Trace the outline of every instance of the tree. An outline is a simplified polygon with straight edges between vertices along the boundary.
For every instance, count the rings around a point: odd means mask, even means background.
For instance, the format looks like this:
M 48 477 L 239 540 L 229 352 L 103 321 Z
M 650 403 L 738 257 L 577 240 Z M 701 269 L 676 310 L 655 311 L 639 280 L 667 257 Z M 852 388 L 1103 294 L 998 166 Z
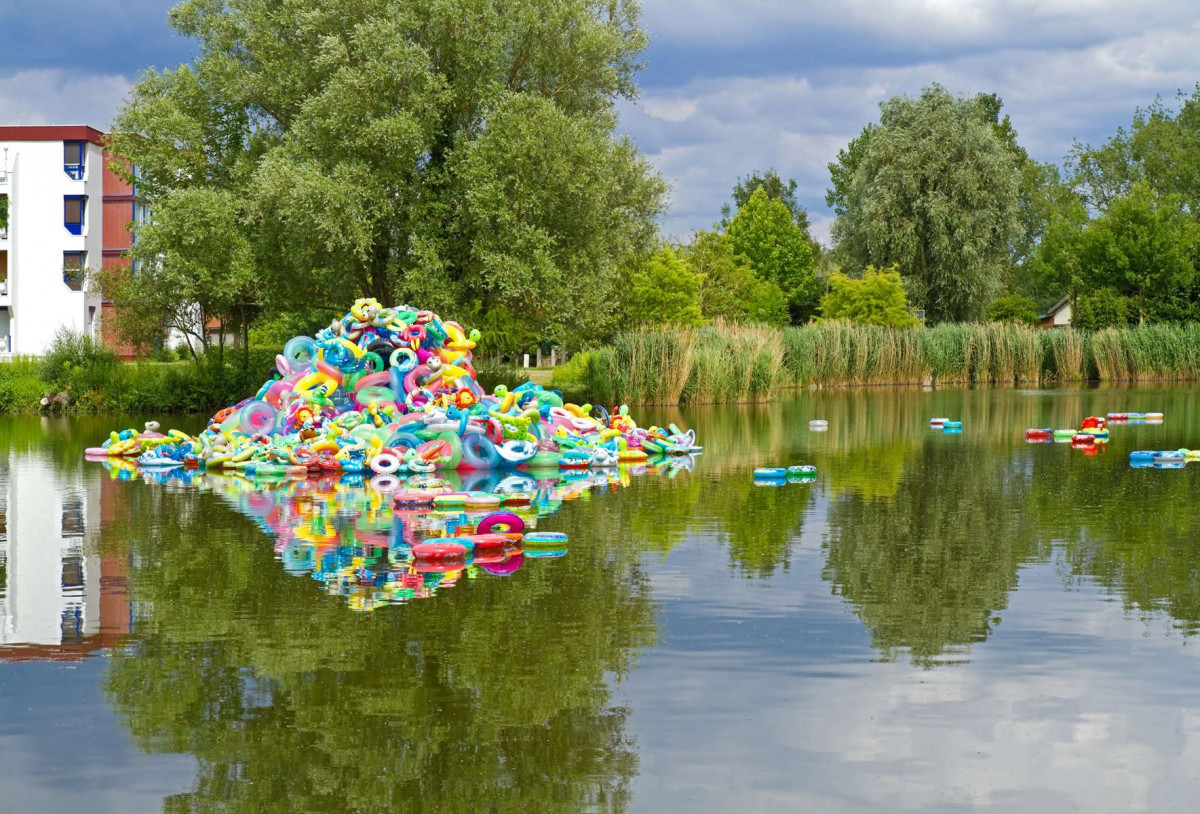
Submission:
M 780 201 L 770 199 L 764 189 L 759 187 L 733 217 L 726 231 L 733 253 L 745 256 L 755 274 L 761 279 L 775 283 L 787 298 L 790 317 L 793 324 L 803 323 L 815 312 L 819 293 L 819 282 L 816 276 L 816 257 L 804 233 L 796 226 L 786 205 Z
M 988 305 L 986 312 L 987 320 L 998 322 L 1009 322 L 1023 324 L 1035 324 L 1038 319 L 1038 309 L 1037 302 L 1032 298 L 1018 294 L 1010 294 L 997 299 Z
M 1078 297 L 1072 310 L 1071 326 L 1084 330 L 1093 331 L 1111 327 L 1127 327 L 1130 322 L 1130 301 L 1107 287 Z
M 789 323 L 789 315 L 786 298 L 778 286 L 757 276 L 744 256 L 734 254 L 728 237 L 715 232 L 700 232 L 683 254 L 689 264 L 703 279 L 700 295 L 701 312 L 706 321 L 721 318 L 737 322 L 750 322 L 781 326 Z
M 851 278 L 840 271 L 833 274 L 830 279 L 830 290 L 821 300 L 821 316 L 826 319 L 844 319 L 855 323 L 896 327 L 909 327 L 917 325 L 917 320 L 909 311 L 907 299 L 898 269 L 894 267 L 882 270 L 869 266 L 863 276 L 857 279 Z
M 687 326 L 699 325 L 702 321 L 700 302 L 700 293 L 703 277 L 697 273 L 672 249 L 663 247 L 636 262 L 631 272 L 627 308 L 629 325 L 660 325 L 671 324 Z
M 294 302 L 340 314 L 354 296 L 371 295 L 385 301 L 406 300 L 447 313 L 464 302 L 483 301 L 517 310 L 544 334 L 583 333 L 609 314 L 622 263 L 652 243 L 664 193 L 663 183 L 629 141 L 615 135 L 615 102 L 636 96 L 635 78 L 645 41 L 637 0 L 563 0 L 550 5 L 524 0 L 499 6 L 483 0 L 369 0 L 332 4 L 281 4 L 272 0 L 186 0 L 170 13 L 171 24 L 182 34 L 198 39 L 200 56 L 185 66 L 144 76 L 115 120 L 112 149 L 137 167 L 139 191 L 158 212 L 186 188 L 212 189 L 232 196 L 236 230 L 250 245 L 268 307 L 285 310 Z
M 731 193 L 733 205 L 727 203 L 722 206 L 722 227 L 727 228 L 733 212 L 745 205 L 756 190 L 762 186 L 769 199 L 779 201 L 787 207 L 797 227 L 803 231 L 812 243 L 816 246 L 811 236 L 809 219 L 807 211 L 800 203 L 796 195 L 798 184 L 794 179 L 783 180 L 776 169 L 772 168 L 764 172 L 756 170 L 747 176 L 738 178 Z
M 197 348 L 208 349 L 210 342 L 207 327 L 214 320 L 220 327 L 218 339 L 222 352 L 227 328 L 235 327 L 244 331 L 259 302 L 263 301 L 259 276 L 249 238 L 239 225 L 237 201 L 232 191 L 200 186 L 180 189 L 158 201 L 153 220 L 140 226 L 132 253 L 138 266 L 135 274 L 126 267 L 103 267 L 97 275 L 105 297 L 114 303 L 117 331 L 128 341 L 145 348 L 163 330 L 174 329 L 187 337 L 189 350 L 195 358 Z
M 825 199 L 838 215 L 832 232 L 842 262 L 849 265 L 901 266 L 909 292 L 933 322 L 976 319 L 1000 290 L 1012 242 L 1020 230 L 1018 203 L 1020 180 L 1019 159 L 1000 136 L 989 105 L 977 98 L 956 97 L 938 85 L 931 85 L 917 97 L 897 96 L 881 104 L 880 123 L 866 127 L 830 167 L 832 185 Z
M 1178 110 L 1173 110 L 1160 97 L 1147 107 L 1136 110 L 1130 129 L 1120 128 L 1109 141 L 1098 147 L 1076 142 L 1069 158 L 1072 183 L 1091 208 L 1102 211 L 1131 193 L 1135 184 L 1143 184 L 1159 195 L 1176 196 L 1185 211 L 1200 220 L 1200 83 L 1189 97 L 1181 91 L 1177 96 Z
M 1200 244 L 1200 226 L 1172 200 L 1158 200 L 1148 186 L 1138 182 L 1127 196 L 1114 201 L 1105 213 L 1091 222 L 1081 236 L 1080 256 L 1093 288 L 1110 287 L 1116 292 L 1133 300 L 1139 323 L 1145 323 L 1149 302 L 1189 285 L 1195 276 L 1194 255 Z

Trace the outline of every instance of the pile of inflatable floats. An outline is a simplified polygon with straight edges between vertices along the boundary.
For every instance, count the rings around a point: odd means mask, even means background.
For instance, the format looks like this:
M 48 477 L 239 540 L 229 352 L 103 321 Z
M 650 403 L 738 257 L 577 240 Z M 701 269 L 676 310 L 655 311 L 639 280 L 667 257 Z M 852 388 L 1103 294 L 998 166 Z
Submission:
M 175 469 L 236 472 L 259 481 L 335 473 L 370 476 L 375 490 L 392 494 L 396 506 L 486 509 L 527 504 L 529 495 L 456 490 L 443 475 L 461 470 L 601 470 L 645 462 L 653 457 L 689 456 L 700 452 L 693 433 L 677 426 L 640 428 L 624 405 L 610 412 L 603 407 L 565 403 L 560 393 L 531 383 L 509 389 L 501 385 L 488 394 L 478 383 L 472 354 L 480 335 L 433 313 L 405 306 L 386 308 L 373 299 L 359 299 L 346 315 L 312 337 L 294 337 L 276 358 L 277 372 L 253 397 L 219 411 L 196 437 L 175 429 L 163 434 L 153 421 L 142 430 L 113 431 L 102 446 L 87 449 L 88 458 L 124 459 L 142 470 Z M 430 558 L 462 557 L 464 542 L 435 540 L 413 550 Z M 479 536 L 514 534 L 510 513 L 500 512 L 498 521 L 480 521 Z M 500 539 L 475 540 L 475 547 L 505 545 Z

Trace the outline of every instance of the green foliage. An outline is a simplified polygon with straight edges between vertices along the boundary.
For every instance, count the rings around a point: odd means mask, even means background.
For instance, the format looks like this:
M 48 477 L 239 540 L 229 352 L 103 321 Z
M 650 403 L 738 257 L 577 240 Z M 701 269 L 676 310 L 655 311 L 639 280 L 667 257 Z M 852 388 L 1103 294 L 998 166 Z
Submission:
M 506 364 L 490 361 L 485 359 L 476 364 L 477 381 L 486 390 L 490 392 L 498 385 L 502 384 L 508 387 L 515 387 L 529 380 L 528 370 L 515 364 Z
M 1011 294 L 999 298 L 990 303 L 986 311 L 986 319 L 997 322 L 1010 322 L 1031 325 L 1037 323 L 1039 314 L 1036 301 L 1029 297 L 1018 294 Z
M 0 413 L 9 413 L 32 412 L 39 409 L 41 398 L 51 390 L 50 385 L 40 377 L 40 361 L 30 358 L 18 357 L 0 364 Z
M 231 190 L 197 186 L 178 189 L 154 202 L 154 219 L 137 227 L 136 240 L 131 253 L 140 266 L 136 275 L 123 267 L 102 268 L 99 273 L 100 286 L 106 298 L 118 306 L 114 311 L 118 333 L 134 345 L 154 346 L 165 329 L 174 329 L 188 336 L 197 347 L 207 348 L 210 336 L 204 328 L 211 319 L 231 328 L 249 319 L 263 297 L 250 239 L 241 227 L 239 195 Z
M 745 177 L 739 177 L 731 192 L 732 204 L 723 204 L 721 228 L 727 228 L 733 212 L 743 207 L 757 189 L 762 188 L 769 199 L 783 203 L 788 209 L 796 226 L 804 232 L 810 243 L 817 247 L 811 236 L 809 219 L 807 211 L 800 203 L 796 195 L 798 184 L 794 179 L 783 180 L 776 169 L 772 168 L 764 172 L 756 171 Z
M 1200 244 L 1200 224 L 1184 213 L 1173 200 L 1158 200 L 1146 184 L 1134 184 L 1129 194 L 1113 202 L 1106 212 L 1091 222 L 1081 236 L 1080 256 L 1090 283 L 1096 286 L 1109 286 L 1119 293 L 1132 299 L 1140 322 L 1145 322 L 1148 300 L 1189 285 L 1195 276 L 1194 255 Z
M 1127 298 L 1120 295 L 1110 288 L 1103 288 L 1094 292 L 1080 295 L 1076 299 L 1072 309 L 1072 326 L 1080 330 L 1093 331 L 1111 327 L 1124 327 L 1130 325 L 1131 303 Z
M 203 289 L 213 295 L 261 294 L 251 303 L 269 312 L 316 309 L 339 315 L 350 298 L 371 295 L 387 302 L 409 301 L 447 314 L 480 301 L 519 313 L 547 340 L 565 342 L 611 326 L 622 265 L 652 244 L 665 186 L 629 140 L 615 135 L 617 101 L 635 97 L 639 55 L 647 41 L 636 0 L 564 0 L 548 6 L 527 0 L 497 6 L 477 0 L 371 0 L 331 4 L 280 4 L 274 0 L 185 0 L 170 13 L 175 30 L 198 41 L 199 56 L 185 66 L 144 76 L 115 120 L 112 150 L 138 167 L 138 188 L 155 212 L 155 222 L 138 226 L 135 253 L 149 263 L 158 260 L 141 236 L 155 231 L 162 216 L 196 210 L 195 201 L 176 197 L 205 194 L 224 202 L 226 211 L 200 230 L 196 265 L 206 272 L 220 268 L 205 235 L 223 233 L 231 262 L 224 279 L 238 284 Z M 180 250 L 151 269 L 163 274 L 189 254 Z M 250 272 L 255 285 L 243 287 L 239 268 Z M 169 226 L 175 247 L 182 248 L 180 230 Z
M 700 294 L 701 313 L 706 320 L 724 319 L 737 322 L 749 322 L 781 326 L 789 323 L 789 314 L 785 295 L 775 283 L 758 277 L 744 256 L 735 254 L 730 239 L 724 235 L 712 232 L 699 232 L 691 245 L 683 249 L 683 254 L 692 268 L 704 278 Z
M 696 326 L 702 321 L 700 294 L 703 278 L 682 258 L 670 248 L 662 247 L 635 262 L 630 274 L 626 308 L 628 323 L 633 326 L 650 325 Z
M 554 388 L 561 390 L 577 390 L 585 385 L 590 361 L 590 354 L 586 351 L 575 354 L 566 362 L 552 369 L 551 384 Z
M 824 319 L 847 320 L 854 323 L 887 326 L 901 328 L 915 326 L 918 320 L 909 312 L 907 299 L 898 268 L 881 269 L 869 265 L 864 275 L 860 278 L 855 279 L 836 271 L 829 280 L 830 290 L 821 300 L 821 314 Z
M 797 227 L 787 206 L 782 201 L 770 199 L 764 187 L 754 191 L 732 218 L 726 231 L 733 253 L 745 257 L 756 275 L 761 279 L 775 283 L 783 292 L 787 300 L 791 321 L 796 324 L 805 322 L 815 312 L 819 291 L 819 282 L 816 277 L 816 256 L 803 231 Z
M 74 395 L 78 392 L 93 388 L 112 375 L 119 363 L 114 353 L 86 334 L 74 331 L 61 326 L 55 333 L 48 349 L 41 358 L 39 372 L 42 379 L 55 391 L 67 391 Z
M 1130 129 L 1120 128 L 1109 141 L 1098 147 L 1076 143 L 1069 158 L 1073 184 L 1088 205 L 1102 211 L 1131 194 L 1136 185 L 1144 185 L 1159 195 L 1177 198 L 1192 217 L 1200 217 L 1200 84 L 1189 96 L 1181 91 L 1177 96 L 1178 109 L 1174 110 L 1161 99 L 1135 111 Z
M 544 342 L 537 325 L 516 309 L 501 304 L 476 301 L 464 309 L 463 323 L 480 330 L 481 336 L 475 355 L 485 358 L 505 355 L 514 360 L 523 352 L 532 352 Z
M 900 266 L 916 305 L 923 307 L 932 322 L 976 319 L 1000 290 L 1014 240 L 1020 232 L 1019 194 L 1022 160 L 1005 134 L 994 97 L 958 98 L 940 86 L 932 84 L 917 97 L 897 96 L 881 104 L 880 124 L 867 126 L 830 167 L 832 184 L 826 199 L 838 215 L 832 231 L 840 258 L 847 266 Z
M 9 221 L 9 205 L 10 207 L 9 197 L 6 193 L 0 196 L 0 229 L 4 229 L 7 228 Z

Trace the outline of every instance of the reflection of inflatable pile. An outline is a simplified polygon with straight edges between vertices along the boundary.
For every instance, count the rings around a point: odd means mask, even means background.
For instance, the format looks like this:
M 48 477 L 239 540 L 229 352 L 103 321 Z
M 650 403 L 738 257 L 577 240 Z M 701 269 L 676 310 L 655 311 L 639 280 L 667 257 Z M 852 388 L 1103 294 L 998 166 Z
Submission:
M 293 337 L 277 358 L 278 376 L 265 383 L 254 397 L 216 413 L 206 430 L 194 438 L 176 430 L 165 436 L 148 424 L 146 431 L 114 432 L 101 448 L 87 450 L 92 455 L 136 458 L 140 467 L 242 468 L 262 476 L 306 474 L 311 470 L 412 474 L 441 470 L 514 468 L 523 465 L 588 469 L 641 461 L 654 454 L 686 454 L 697 450 L 693 433 L 671 428 L 639 428 L 623 406 L 611 416 L 604 408 L 563 403 L 562 394 L 528 383 L 510 390 L 498 385 L 490 395 L 477 382 L 471 352 L 480 335 L 429 312 L 406 307 L 382 308 L 374 299 L 358 300 L 349 313 L 313 338 Z
M 236 472 L 208 473 L 182 468 L 139 468 L 131 461 L 114 457 L 104 463 L 114 478 L 183 485 L 218 494 L 237 511 L 253 519 L 274 540 L 277 557 L 291 575 L 309 575 L 358 610 L 372 610 L 382 605 L 427 598 L 461 580 L 511 575 L 530 560 L 563 557 L 567 552 L 566 536 L 536 531 L 538 521 L 594 488 L 608 490 L 626 487 L 634 476 L 645 474 L 674 475 L 695 465 L 693 456 L 659 457 L 650 462 L 617 468 L 542 472 L 535 476 L 521 471 L 445 472 L 446 488 L 456 489 L 452 495 L 516 496 L 517 502 L 497 508 L 477 508 L 460 499 L 431 507 L 433 492 L 419 506 L 409 493 L 388 491 L 389 478 L 330 473 L 316 478 L 263 480 Z M 420 557 L 423 548 L 459 546 L 452 556 Z

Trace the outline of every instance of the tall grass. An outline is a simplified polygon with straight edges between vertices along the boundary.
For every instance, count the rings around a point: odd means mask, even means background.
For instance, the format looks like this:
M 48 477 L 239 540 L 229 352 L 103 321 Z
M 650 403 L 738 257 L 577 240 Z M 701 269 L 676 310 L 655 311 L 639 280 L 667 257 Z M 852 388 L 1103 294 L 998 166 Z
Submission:
M 687 402 L 703 403 L 766 400 L 780 387 L 791 383 L 783 371 L 784 343 L 779 331 L 768 327 L 719 322 L 702 328 L 659 328 L 638 330 L 619 335 L 611 345 L 589 353 L 583 382 L 591 399 L 605 403 L 677 404 Z
M 900 329 L 835 322 L 780 329 L 721 323 L 699 329 L 644 329 L 621 334 L 611 346 L 592 353 L 583 385 L 593 399 L 604 402 L 703 403 L 765 400 L 784 387 L 947 384 L 1022 385 L 1042 382 L 1200 380 L 1200 324 L 1152 326 L 1087 333 L 1071 329 L 1046 331 L 1026 326 L 997 323 L 942 324 L 931 328 Z

